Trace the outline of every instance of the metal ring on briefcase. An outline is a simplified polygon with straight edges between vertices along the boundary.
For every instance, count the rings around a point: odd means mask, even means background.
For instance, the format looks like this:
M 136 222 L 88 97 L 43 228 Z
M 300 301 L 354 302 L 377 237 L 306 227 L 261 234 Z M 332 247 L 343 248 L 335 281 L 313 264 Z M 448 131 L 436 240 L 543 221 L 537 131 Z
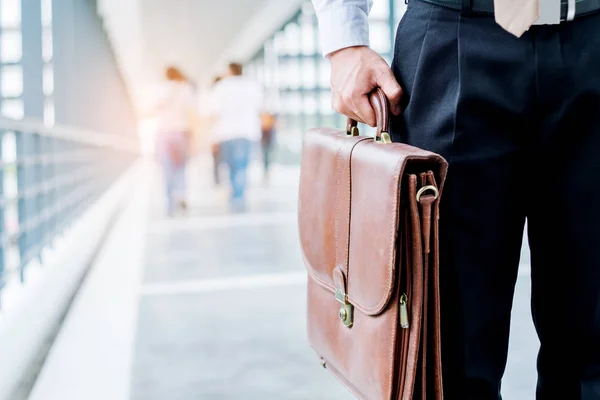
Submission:
M 389 133 L 389 104 L 385 94 L 381 88 L 378 88 L 369 94 L 369 99 L 372 106 L 375 111 L 375 114 L 377 123 L 376 127 L 377 127 L 374 140 L 383 143 L 391 143 L 391 139 Z M 348 118 L 347 127 L 346 131 L 348 135 L 354 136 L 358 135 L 357 121 L 351 118 Z
M 423 194 L 428 191 L 432 191 L 433 192 L 434 200 L 438 198 L 439 194 L 439 193 L 438 189 L 434 186 L 433 185 L 429 185 L 423 187 L 417 192 L 416 197 L 417 202 L 420 202 L 420 199 Z

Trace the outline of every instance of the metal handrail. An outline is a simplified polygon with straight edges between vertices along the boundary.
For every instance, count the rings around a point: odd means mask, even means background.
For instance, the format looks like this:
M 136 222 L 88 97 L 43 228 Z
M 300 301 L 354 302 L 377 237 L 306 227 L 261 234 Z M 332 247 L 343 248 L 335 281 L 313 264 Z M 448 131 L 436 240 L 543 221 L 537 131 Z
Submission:
M 53 239 L 64 233 L 66 228 L 139 156 L 139 140 L 135 137 L 101 133 L 88 130 L 61 126 L 48 127 L 37 121 L 29 120 L 17 121 L 0 117 L 0 155 L 6 136 L 14 135 L 15 151 L 10 160 L 0 159 L 0 293 L 7 278 L 15 274 L 19 275 L 22 283 L 25 278 L 25 269 L 32 260 L 39 258 L 41 263 L 44 249 L 52 245 Z M 9 226 L 5 220 L 7 215 L 14 216 L 13 226 Z M 7 182 L 12 184 L 13 192 L 5 192 Z
M 111 147 L 115 149 L 135 152 L 139 152 L 139 142 L 136 137 L 131 137 L 109 133 L 103 133 L 85 129 L 58 125 L 49 127 L 36 120 L 28 119 L 16 120 L 0 117 L 0 129 L 7 131 L 18 131 L 27 134 L 37 134 L 41 136 L 57 139 L 62 139 L 83 144 L 106 147 Z

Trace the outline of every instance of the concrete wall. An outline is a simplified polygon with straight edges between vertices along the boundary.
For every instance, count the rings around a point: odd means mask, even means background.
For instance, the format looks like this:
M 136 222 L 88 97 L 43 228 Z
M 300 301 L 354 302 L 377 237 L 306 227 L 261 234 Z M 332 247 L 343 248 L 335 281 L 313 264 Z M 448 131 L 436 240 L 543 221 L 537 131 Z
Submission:
M 53 22 L 55 102 L 55 119 L 57 124 L 76 126 L 99 131 L 130 135 L 137 134 L 137 124 L 131 98 L 118 67 L 114 54 L 104 30 L 101 18 L 98 14 L 96 0 L 54 0 L 53 5 Z

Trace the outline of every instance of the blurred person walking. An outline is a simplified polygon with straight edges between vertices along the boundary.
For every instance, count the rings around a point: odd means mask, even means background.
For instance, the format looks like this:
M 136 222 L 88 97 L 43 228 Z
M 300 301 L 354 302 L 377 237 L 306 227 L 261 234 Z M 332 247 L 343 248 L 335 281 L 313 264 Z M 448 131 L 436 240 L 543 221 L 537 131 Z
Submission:
M 191 117 L 196 111 L 196 101 L 194 85 L 181 71 L 173 66 L 169 66 L 165 72 L 165 81 L 159 86 L 152 114 L 157 115 L 156 150 L 156 156 L 163 169 L 168 214 L 172 216 L 177 209 L 187 210 L 185 174 L 192 137 L 192 122 Z
M 213 175 L 214 183 L 216 186 L 220 185 L 220 167 L 221 161 L 219 143 L 216 136 L 213 131 L 209 133 L 210 140 L 211 154 L 213 162 Z M 221 76 L 216 76 L 213 82 L 213 88 L 222 78 Z M 214 131 L 214 126 L 209 129 Z
M 392 68 L 369 45 L 368 16 L 373 0 L 313 0 L 319 21 L 322 48 L 332 67 L 331 77 L 333 106 L 339 112 L 374 127 L 377 118 L 367 95 L 379 86 L 385 93 L 396 116 L 391 121 L 391 139 L 436 152 L 449 161 L 449 170 L 441 204 L 440 241 L 443 381 L 446 400 L 498 400 L 508 352 L 511 311 L 526 218 L 531 252 L 532 310 L 534 324 L 541 343 L 537 361 L 537 400 L 600 400 L 600 172 L 600 3 L 596 0 L 409 0 L 407 10 L 398 26 Z
M 228 166 L 231 189 L 231 205 L 234 210 L 241 210 L 244 206 L 247 177 L 247 170 L 252 145 L 261 138 L 261 121 L 260 117 L 263 107 L 263 91 L 260 84 L 242 75 L 242 65 L 235 63 L 231 63 L 226 74 L 214 87 L 212 94 L 212 112 L 215 124 L 213 133 L 218 144 L 220 159 Z
M 268 112 L 263 112 L 261 115 L 261 152 L 263 159 L 264 180 L 268 182 L 269 174 L 271 157 L 271 153 L 275 138 L 274 139 L 275 134 L 276 118 L 275 114 Z

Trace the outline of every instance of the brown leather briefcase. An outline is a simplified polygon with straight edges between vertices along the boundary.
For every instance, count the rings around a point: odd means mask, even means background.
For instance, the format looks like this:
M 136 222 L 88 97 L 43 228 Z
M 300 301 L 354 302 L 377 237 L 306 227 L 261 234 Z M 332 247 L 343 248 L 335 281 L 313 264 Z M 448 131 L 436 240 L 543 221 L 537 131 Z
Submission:
M 447 169 L 447 162 L 439 155 L 400 143 L 391 143 L 388 131 L 389 117 L 387 99 L 380 89 L 371 94 L 371 102 L 377 113 L 377 132 L 375 137 L 359 136 L 356 122 L 350 120 L 346 132 L 330 129 L 315 129 L 306 133 L 303 142 L 299 204 L 299 226 L 301 246 L 308 275 L 308 337 L 323 366 L 328 369 L 359 399 L 407 399 L 442 400 L 438 241 L 438 221 L 440 196 Z

